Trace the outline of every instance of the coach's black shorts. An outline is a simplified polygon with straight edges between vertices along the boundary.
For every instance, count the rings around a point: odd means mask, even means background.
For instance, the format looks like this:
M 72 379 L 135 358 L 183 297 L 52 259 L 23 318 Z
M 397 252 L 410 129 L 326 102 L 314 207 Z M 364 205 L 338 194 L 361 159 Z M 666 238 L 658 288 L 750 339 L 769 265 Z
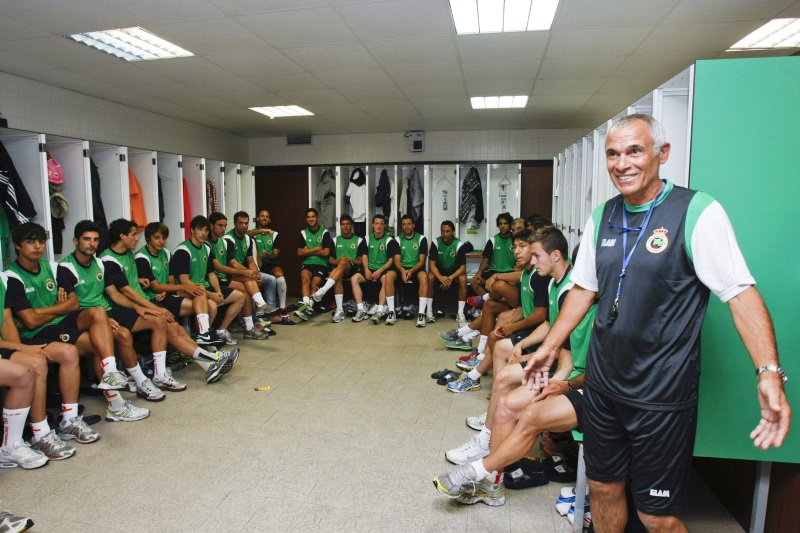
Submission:
M 107 312 L 109 317 L 110 318 L 118 322 L 120 326 L 132 330 L 139 317 L 138 313 L 132 309 L 122 308 L 114 308 Z
M 584 387 L 585 408 L 583 420 L 584 434 L 584 445 L 587 477 L 600 482 L 630 481 L 634 502 L 638 510 L 651 515 L 679 515 L 686 488 L 693 451 L 697 418 L 697 407 L 676 411 L 657 411 L 629 405 L 589 387 Z
M 329 270 L 326 266 L 313 264 L 309 264 L 307 265 L 301 265 L 301 271 L 306 270 L 310 272 L 312 276 L 312 280 L 315 277 L 322 279 L 327 278 Z
M 584 401 L 583 389 L 574 389 L 565 393 L 564 395 L 570 402 L 575 410 L 577 422 L 577 430 L 583 433 L 583 409 Z
M 165 309 L 171 313 L 175 319 L 179 318 L 181 306 L 184 298 L 183 297 L 171 294 L 168 294 L 163 300 L 159 301 L 156 299 L 151 300 L 151 302 L 160 307 Z
M 531 334 L 534 330 L 533 328 L 516 331 L 509 338 L 514 346 L 516 345 Z M 522 355 L 533 353 L 541 344 L 537 344 L 523 350 Z M 523 369 L 525 365 L 523 364 Z M 520 363 L 524 363 L 524 361 Z

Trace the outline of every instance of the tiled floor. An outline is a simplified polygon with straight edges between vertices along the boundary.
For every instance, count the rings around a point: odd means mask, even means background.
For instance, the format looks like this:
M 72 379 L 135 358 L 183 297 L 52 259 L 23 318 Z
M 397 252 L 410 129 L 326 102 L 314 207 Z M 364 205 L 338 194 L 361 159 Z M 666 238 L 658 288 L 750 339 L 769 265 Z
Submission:
M 32 471 L 0 470 L 0 507 L 33 517 L 39 532 L 230 531 L 354 532 L 358 531 L 507 532 L 569 532 L 569 523 L 554 510 L 559 484 L 510 493 L 506 506 L 494 509 L 481 504 L 466 508 L 437 494 L 430 480 L 451 468 L 443 453 L 475 434 L 463 423 L 466 416 L 483 413 L 492 378 L 484 378 L 484 390 L 455 395 L 430 380 L 431 371 L 452 366 L 458 354 L 444 349 L 435 332 L 453 327 L 450 319 L 417 330 L 413 321 L 400 321 L 394 327 L 374 326 L 371 322 L 331 324 L 326 316 L 318 316 L 305 324 L 275 327 L 279 334 L 268 341 L 242 341 L 242 355 L 236 369 L 218 384 L 206 385 L 197 366 L 175 374 L 190 385 L 187 392 L 170 394 L 165 402 L 146 405 L 153 410 L 149 419 L 132 423 L 99 423 L 96 427 L 103 437 L 92 445 L 79 445 L 75 457 Z M 717 533 L 743 531 L 695 476 L 687 519 L 690 530 Z M 105 405 L 99 398 L 85 397 L 86 413 L 104 413 Z M 270 391 L 253 390 L 269 384 Z

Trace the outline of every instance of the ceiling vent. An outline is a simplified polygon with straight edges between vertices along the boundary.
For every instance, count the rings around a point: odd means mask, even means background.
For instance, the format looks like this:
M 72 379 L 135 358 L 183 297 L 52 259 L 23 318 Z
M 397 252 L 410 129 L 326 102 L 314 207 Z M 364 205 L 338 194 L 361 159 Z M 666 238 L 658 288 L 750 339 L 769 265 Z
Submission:
M 302 134 L 304 135 L 287 135 L 287 145 L 308 145 L 312 144 L 312 135 Z

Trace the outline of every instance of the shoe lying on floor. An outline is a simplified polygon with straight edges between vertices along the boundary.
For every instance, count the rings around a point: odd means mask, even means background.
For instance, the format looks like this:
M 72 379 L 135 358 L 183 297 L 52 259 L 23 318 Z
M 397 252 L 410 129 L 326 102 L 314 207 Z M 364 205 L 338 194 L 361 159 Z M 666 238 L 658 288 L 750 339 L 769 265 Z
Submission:
M 545 467 L 540 461 L 524 458 L 505 467 L 505 484 L 508 489 L 517 490 L 546 485 L 550 480 L 544 472 Z
M 458 372 L 450 372 L 437 379 L 437 384 L 444 386 L 459 379 L 462 374 Z

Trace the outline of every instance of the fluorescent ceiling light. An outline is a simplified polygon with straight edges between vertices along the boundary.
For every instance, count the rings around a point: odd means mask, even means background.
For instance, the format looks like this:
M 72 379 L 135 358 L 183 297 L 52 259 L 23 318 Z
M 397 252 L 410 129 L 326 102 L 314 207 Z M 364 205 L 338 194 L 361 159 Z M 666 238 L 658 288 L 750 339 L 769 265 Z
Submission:
M 163 39 L 140 27 L 127 28 L 74 34 L 64 36 L 66 37 L 112 55 L 119 57 L 127 61 L 151 60 L 193 56 L 194 54 Z
M 738 50 L 771 49 L 776 48 L 793 48 L 800 47 L 800 19 L 794 18 L 789 18 L 785 19 L 776 19 L 767 23 L 731 46 L 729 51 Z
M 254 107 L 249 109 L 268 116 L 272 119 L 279 117 L 313 116 L 313 113 L 301 107 L 294 105 L 290 106 L 257 107 Z
M 471 104 L 473 109 L 497 109 L 520 108 L 526 107 L 528 96 L 522 95 L 516 96 L 504 96 L 474 97 L 471 98 Z
M 549 30 L 551 26 L 560 0 L 449 0 L 452 14 L 457 34 L 492 33 Z

